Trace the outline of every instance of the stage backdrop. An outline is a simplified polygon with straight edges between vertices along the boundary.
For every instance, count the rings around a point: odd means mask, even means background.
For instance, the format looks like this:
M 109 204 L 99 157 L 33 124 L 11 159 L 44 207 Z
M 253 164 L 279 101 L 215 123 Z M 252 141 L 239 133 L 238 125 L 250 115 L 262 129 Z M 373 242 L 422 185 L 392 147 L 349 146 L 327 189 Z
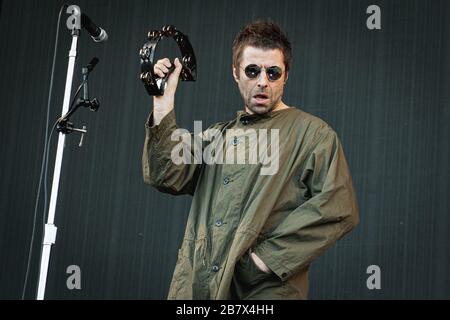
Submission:
M 72 119 L 77 126 L 88 126 L 83 147 L 78 147 L 80 135 L 67 136 L 55 222 L 59 232 L 51 254 L 46 297 L 54 299 L 165 299 L 185 226 L 191 198 L 165 195 L 144 184 L 141 172 L 141 155 L 144 139 L 144 124 L 152 104 L 138 78 L 140 65 L 138 52 L 145 41 L 148 30 L 172 23 L 188 35 L 197 55 L 198 82 L 180 84 L 176 99 L 176 115 L 180 126 L 193 130 L 193 120 L 202 120 L 204 126 L 232 118 L 243 105 L 231 72 L 231 46 L 234 35 L 246 23 L 257 18 L 271 18 L 285 29 L 293 44 L 294 58 L 285 93 L 285 102 L 322 118 L 334 128 L 341 138 L 352 173 L 360 207 L 361 221 L 357 228 L 312 265 L 310 299 L 421 299 L 450 298 L 449 138 L 450 134 L 450 2 L 417 0 L 287 1 L 166 1 L 79 0 L 77 4 L 109 33 L 109 40 L 103 44 L 95 44 L 84 30 L 79 41 L 74 88 L 80 83 L 81 68 L 95 56 L 101 61 L 90 76 L 90 95 L 99 99 L 101 106 L 97 113 L 82 109 Z M 42 1 L 8 0 L 2 2 L 0 22 L 1 103 L 0 108 L 0 299 L 19 299 L 22 293 L 33 226 L 33 218 L 44 144 L 47 101 L 58 11 L 63 1 Z M 61 25 L 50 116 L 51 124 L 60 116 L 71 39 L 64 14 Z M 26 298 L 33 299 L 36 289 L 43 219 L 41 192 Z M 366 9 L 374 3 L 381 9 L 381 29 L 368 30 Z M 66 269 L 74 264 L 81 269 L 81 289 L 68 290 Z M 369 266 L 380 267 L 380 289 L 368 289 Z M 48 190 L 49 195 L 57 140 L 56 134 L 51 142 Z M 165 44 L 167 53 L 175 51 L 171 44 Z

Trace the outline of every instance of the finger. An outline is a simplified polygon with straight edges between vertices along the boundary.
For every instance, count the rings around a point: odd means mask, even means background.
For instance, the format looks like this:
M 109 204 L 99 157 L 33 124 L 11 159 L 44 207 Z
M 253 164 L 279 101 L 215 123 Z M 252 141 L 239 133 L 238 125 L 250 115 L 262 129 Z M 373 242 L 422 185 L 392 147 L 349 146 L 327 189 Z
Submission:
M 163 64 L 157 64 L 156 67 L 160 70 L 165 73 L 168 73 L 169 71 L 169 69 Z
M 164 77 L 165 75 L 163 71 L 162 71 L 160 66 L 158 64 L 154 65 L 154 66 L 153 70 L 156 75 L 160 77 Z
M 160 70 L 156 68 L 155 67 L 154 72 L 155 74 L 161 78 L 164 78 L 165 76 L 165 74 Z
M 174 95 L 179 82 L 180 74 L 182 69 L 182 65 L 177 57 L 174 62 L 175 68 L 174 70 L 168 79 L 166 91 L 165 89 L 165 93 L 166 92 L 170 95 Z
M 174 73 L 178 76 L 181 72 L 183 66 L 182 65 L 180 61 L 179 62 L 179 58 L 176 58 L 174 62 L 175 66 L 175 68 Z
M 156 63 L 159 63 L 163 65 L 168 68 L 170 68 L 172 64 L 171 63 L 169 59 L 167 58 L 165 58 L 160 60 Z

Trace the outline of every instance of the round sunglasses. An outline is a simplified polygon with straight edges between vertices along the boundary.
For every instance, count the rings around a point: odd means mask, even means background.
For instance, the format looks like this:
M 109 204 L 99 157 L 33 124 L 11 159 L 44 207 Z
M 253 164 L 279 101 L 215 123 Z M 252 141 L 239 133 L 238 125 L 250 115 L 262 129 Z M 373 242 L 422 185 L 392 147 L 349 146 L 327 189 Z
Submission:
M 277 66 L 273 66 L 266 68 L 265 67 L 261 68 L 261 67 L 255 64 L 250 64 L 243 69 L 245 73 L 248 78 L 253 79 L 257 78 L 263 69 L 265 69 L 267 76 L 270 81 L 275 81 L 281 78 L 282 74 L 283 73 L 281 68 Z

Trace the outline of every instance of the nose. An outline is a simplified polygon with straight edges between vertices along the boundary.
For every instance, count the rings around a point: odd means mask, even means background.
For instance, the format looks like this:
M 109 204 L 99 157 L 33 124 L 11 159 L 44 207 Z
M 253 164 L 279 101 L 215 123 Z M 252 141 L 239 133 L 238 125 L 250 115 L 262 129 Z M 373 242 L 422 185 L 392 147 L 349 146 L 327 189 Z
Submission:
M 266 72 L 267 71 L 263 68 L 260 73 L 258 78 L 258 82 L 257 83 L 258 87 L 262 88 L 266 88 L 268 85 L 268 80 Z

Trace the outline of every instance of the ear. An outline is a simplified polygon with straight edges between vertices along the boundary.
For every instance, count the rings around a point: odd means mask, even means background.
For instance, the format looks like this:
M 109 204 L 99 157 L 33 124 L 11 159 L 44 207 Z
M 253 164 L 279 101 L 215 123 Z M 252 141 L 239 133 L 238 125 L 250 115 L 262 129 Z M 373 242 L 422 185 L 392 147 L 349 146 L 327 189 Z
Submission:
M 234 66 L 232 67 L 234 80 L 238 83 L 239 81 L 239 74 L 238 76 L 237 71 L 235 67 Z

